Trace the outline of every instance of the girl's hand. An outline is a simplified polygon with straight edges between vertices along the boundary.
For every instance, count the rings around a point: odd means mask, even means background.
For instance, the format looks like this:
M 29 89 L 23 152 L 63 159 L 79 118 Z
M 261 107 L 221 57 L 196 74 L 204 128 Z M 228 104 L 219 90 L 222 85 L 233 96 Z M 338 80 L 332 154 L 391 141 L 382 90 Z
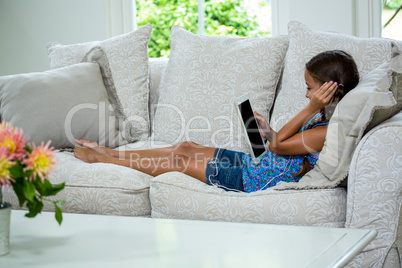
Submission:
M 262 115 L 257 112 L 254 111 L 254 114 L 256 119 L 259 126 L 261 136 L 269 141 L 271 141 L 273 133 L 267 121 Z
M 312 96 L 310 101 L 310 105 L 317 111 L 323 109 L 329 104 L 332 102 L 334 94 L 335 94 L 338 88 L 338 84 L 336 82 L 330 81 L 332 82 L 327 82 L 322 85 Z

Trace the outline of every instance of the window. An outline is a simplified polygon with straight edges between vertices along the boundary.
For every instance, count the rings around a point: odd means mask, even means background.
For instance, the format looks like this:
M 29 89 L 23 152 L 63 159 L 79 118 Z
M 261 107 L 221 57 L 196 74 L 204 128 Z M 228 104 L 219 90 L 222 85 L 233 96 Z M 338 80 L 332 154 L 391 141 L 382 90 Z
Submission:
M 149 57 L 169 57 L 170 51 L 170 30 L 173 25 L 179 25 L 194 33 L 198 33 L 210 35 L 218 35 L 244 37 L 255 37 L 270 36 L 271 32 L 271 7 L 270 0 L 161 0 L 157 1 L 143 0 L 136 0 L 136 23 L 138 27 L 150 23 L 154 27 L 149 45 Z
M 402 40 L 402 0 L 383 0 L 382 22 L 383 26 L 382 35 L 383 37 L 395 39 Z

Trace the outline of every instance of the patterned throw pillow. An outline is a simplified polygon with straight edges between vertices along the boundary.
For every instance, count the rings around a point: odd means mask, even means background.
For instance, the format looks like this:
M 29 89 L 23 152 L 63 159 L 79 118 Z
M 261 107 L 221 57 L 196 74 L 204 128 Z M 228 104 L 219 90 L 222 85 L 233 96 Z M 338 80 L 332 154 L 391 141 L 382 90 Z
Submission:
M 376 38 L 360 38 L 343 34 L 326 32 L 316 32 L 309 29 L 301 23 L 295 21 L 288 23 L 289 41 L 289 48 L 286 56 L 282 82 L 274 107 L 270 124 L 273 129 L 277 131 L 287 123 L 292 118 L 308 104 L 308 100 L 305 96 L 306 88 L 304 77 L 305 65 L 312 57 L 324 51 L 331 50 L 343 50 L 352 55 L 357 65 L 361 78 L 380 65 L 385 62 L 389 62 L 391 58 L 391 40 Z
M 147 138 L 149 134 L 149 123 L 148 100 L 149 95 L 148 60 L 148 45 L 152 29 L 152 25 L 145 25 L 130 33 L 118 36 L 102 41 L 98 41 L 69 45 L 63 45 L 56 43 L 52 43 L 47 46 L 50 60 L 51 69 L 63 67 L 81 62 L 88 52 L 95 47 L 99 47 L 105 51 L 119 100 L 123 112 L 123 116 L 127 119 L 125 124 L 126 134 L 124 138 L 128 143 Z
M 273 104 L 276 90 L 288 44 L 288 36 L 282 36 L 271 38 L 235 38 L 194 34 L 178 26 L 173 26 L 171 34 L 171 55 L 160 85 L 160 95 L 159 102 L 156 108 L 155 119 L 153 126 L 153 135 L 156 140 L 174 144 L 184 141 L 192 141 L 206 146 L 221 147 L 241 151 L 248 151 L 236 111 L 234 107 L 234 99 L 244 94 L 249 94 L 253 108 L 268 119 L 269 113 Z

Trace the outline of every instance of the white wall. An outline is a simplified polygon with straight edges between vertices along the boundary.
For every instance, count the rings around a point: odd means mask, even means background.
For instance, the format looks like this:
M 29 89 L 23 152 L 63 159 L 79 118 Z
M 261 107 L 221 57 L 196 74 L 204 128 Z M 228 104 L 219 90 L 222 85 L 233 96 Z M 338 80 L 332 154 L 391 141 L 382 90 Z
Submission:
M 95 40 L 103 40 L 111 36 L 109 0 L 0 0 L 0 75 L 4 75 L 28 72 L 49 70 L 49 62 L 46 49 L 47 42 L 59 42 L 65 44 L 70 44 Z

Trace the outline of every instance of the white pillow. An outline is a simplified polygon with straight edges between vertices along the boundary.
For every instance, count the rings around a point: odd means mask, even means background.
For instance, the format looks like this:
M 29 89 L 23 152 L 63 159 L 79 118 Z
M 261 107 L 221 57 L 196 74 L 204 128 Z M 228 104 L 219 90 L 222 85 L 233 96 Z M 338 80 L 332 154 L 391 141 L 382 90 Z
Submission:
M 74 139 L 91 139 L 105 146 L 114 147 L 120 144 L 122 139 L 119 127 L 119 112 L 112 107 L 108 96 L 113 94 L 112 88 L 105 88 L 99 65 L 87 62 L 39 73 L 29 73 L 0 77 L 0 116 L 14 126 L 23 129 L 25 138 L 39 146 L 42 142 L 52 141 L 51 145 L 56 148 L 73 148 L 75 144 Z
M 206 146 L 219 147 L 242 151 L 248 151 L 234 106 L 234 99 L 246 93 L 250 95 L 253 108 L 268 119 L 275 95 L 277 84 L 281 73 L 283 61 L 288 45 L 288 36 L 283 36 L 271 38 L 235 38 L 194 34 L 178 26 L 174 26 L 171 31 L 171 55 L 160 85 L 160 95 L 153 126 L 153 134 L 155 139 L 171 144 L 189 140 Z
M 63 45 L 56 43 L 52 43 L 47 46 L 50 60 L 50 65 L 52 69 L 67 66 L 81 62 L 87 53 L 93 48 L 98 46 L 104 50 L 108 59 L 111 72 L 115 85 L 118 97 L 122 107 L 123 114 L 126 119 L 127 134 L 124 138 L 129 142 L 144 139 L 149 136 L 149 119 L 148 104 L 149 88 L 148 84 L 149 80 L 148 75 L 148 45 L 152 29 L 152 25 L 145 25 L 130 33 L 118 36 L 102 41 L 98 41 L 69 45 Z
M 304 76 L 305 64 L 313 57 L 319 53 L 329 50 L 343 50 L 352 55 L 356 63 L 361 77 L 362 77 L 385 62 L 389 62 L 391 58 L 391 40 L 376 38 L 360 38 L 343 34 L 327 32 L 316 32 L 311 30 L 300 22 L 293 21 L 288 24 L 289 39 L 289 48 L 286 56 L 281 87 L 275 103 L 270 124 L 273 129 L 277 131 L 282 127 L 308 104 L 308 100 L 305 96 L 306 88 Z

